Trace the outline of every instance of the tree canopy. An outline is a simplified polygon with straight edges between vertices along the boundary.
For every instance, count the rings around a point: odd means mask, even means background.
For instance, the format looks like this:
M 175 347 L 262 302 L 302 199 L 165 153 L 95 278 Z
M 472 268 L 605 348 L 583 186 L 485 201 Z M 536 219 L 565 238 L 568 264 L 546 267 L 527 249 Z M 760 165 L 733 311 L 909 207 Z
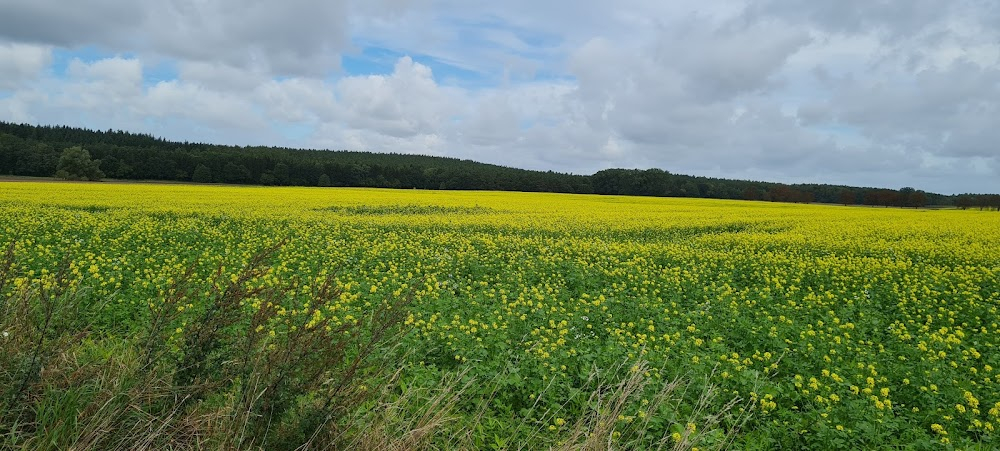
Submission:
M 97 181 L 102 179 L 104 175 L 100 168 L 101 160 L 92 160 L 88 151 L 79 146 L 75 146 L 64 149 L 60 156 L 55 176 L 61 178 L 69 180 L 86 180 Z
M 386 153 L 230 146 L 168 141 L 148 135 L 113 130 L 97 131 L 61 126 L 40 126 L 0 122 L 0 174 L 49 177 L 57 173 L 59 177 L 96 180 L 103 177 L 132 180 L 165 180 L 240 184 L 520 191 L 712 198 L 791 202 L 813 202 L 908 207 L 931 205 L 954 205 L 964 208 L 998 208 L 990 195 L 943 196 L 909 187 L 898 190 L 817 184 L 786 184 L 756 181 L 722 179 L 676 174 L 660 169 L 608 169 L 589 175 L 527 170 L 452 158 Z

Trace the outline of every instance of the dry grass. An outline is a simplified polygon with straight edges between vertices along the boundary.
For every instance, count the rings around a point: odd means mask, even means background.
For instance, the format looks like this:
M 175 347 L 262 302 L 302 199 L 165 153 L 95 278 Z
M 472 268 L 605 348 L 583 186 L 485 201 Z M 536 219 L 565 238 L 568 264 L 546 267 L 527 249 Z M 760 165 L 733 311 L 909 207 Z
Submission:
M 388 451 L 419 449 L 470 449 L 484 446 L 474 438 L 473 429 L 486 415 L 500 385 L 478 402 L 477 412 L 459 410 L 492 381 L 474 381 L 462 370 L 422 384 L 404 383 L 404 356 L 398 346 L 410 296 L 391 300 L 356 323 L 332 324 L 328 318 L 307 325 L 314 314 L 341 296 L 332 276 L 312 288 L 310 305 L 289 333 L 276 338 L 265 331 L 275 318 L 283 295 L 299 286 L 295 281 L 280 289 L 252 288 L 248 282 L 266 274 L 281 242 L 258 253 L 231 279 L 218 274 L 206 308 L 189 327 L 178 349 L 166 350 L 167 336 L 180 320 L 176 306 L 197 295 L 191 282 L 193 269 L 183 272 L 152 306 L 143 332 L 131 339 L 92 335 L 85 290 L 66 283 L 65 268 L 54 271 L 44 284 L 15 287 L 16 257 L 10 244 L 0 261 L 0 407 L 0 448 L 121 449 L 352 449 Z M 511 417 L 501 421 L 525 421 L 516 430 L 527 431 L 523 436 L 498 438 L 495 449 L 524 449 L 551 441 L 550 448 L 564 450 L 725 448 L 749 417 L 753 406 L 737 396 L 719 406 L 717 387 L 677 379 L 664 383 L 651 380 L 647 363 L 639 360 L 608 369 L 593 368 L 587 385 L 598 387 L 586 396 L 588 409 L 554 435 L 549 427 L 567 406 L 536 413 L 537 403 L 529 411 L 532 422 Z M 659 412 L 688 413 L 672 420 L 675 427 L 654 438 L 649 433 Z M 244 307 L 253 298 L 261 307 L 249 313 Z M 701 386 L 696 397 L 688 391 Z
M 341 421 L 370 399 L 374 391 L 363 387 L 395 365 L 391 358 L 398 353 L 381 354 L 398 342 L 410 297 L 388 300 L 368 317 L 351 323 L 332 324 L 329 318 L 311 322 L 312 315 L 340 296 L 332 277 L 312 289 L 310 307 L 287 334 L 272 336 L 265 331 L 287 292 L 299 288 L 296 281 L 281 289 L 252 288 L 248 282 L 267 273 L 281 242 L 256 254 L 232 280 L 218 275 L 206 310 L 191 323 L 178 349 L 167 350 L 168 335 L 180 321 L 176 307 L 193 295 L 190 270 L 181 275 L 161 299 L 151 303 L 149 321 L 135 338 L 116 338 L 94 334 L 86 320 L 100 305 L 87 298 L 88 290 L 68 284 L 63 267 L 36 285 L 14 287 L 17 266 L 12 243 L 0 259 L 0 426 L 0 448 L 121 449 L 281 449 L 341 447 L 337 439 L 361 437 L 374 444 L 377 428 L 367 428 L 361 436 L 341 429 L 366 425 Z M 447 414 L 440 406 L 453 405 L 458 394 L 445 391 L 420 399 L 431 404 L 409 424 L 410 432 L 396 440 L 403 449 L 418 446 Z M 393 402 L 412 404 L 427 393 L 410 393 Z M 383 418 L 382 437 L 389 436 L 394 419 Z M 250 299 L 259 300 L 262 307 L 248 314 L 245 307 Z

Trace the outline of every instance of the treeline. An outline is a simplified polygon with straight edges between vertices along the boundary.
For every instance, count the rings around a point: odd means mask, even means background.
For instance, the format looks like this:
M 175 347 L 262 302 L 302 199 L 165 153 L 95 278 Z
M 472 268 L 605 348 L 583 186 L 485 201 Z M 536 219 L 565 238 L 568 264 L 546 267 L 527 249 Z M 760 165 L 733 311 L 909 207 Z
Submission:
M 963 194 L 955 197 L 954 202 L 955 206 L 962 209 L 977 208 L 981 210 L 988 209 L 993 209 L 1000 210 L 1000 195 L 994 194 Z
M 61 126 L 40 126 L 0 122 L 0 174 L 47 177 L 55 175 L 60 169 L 60 159 L 67 149 L 83 147 L 104 177 L 115 179 L 184 181 L 239 184 L 519 191 L 737 199 L 786 202 L 856 204 L 879 206 L 920 207 L 928 205 L 954 205 L 964 208 L 998 208 L 995 195 L 946 196 L 908 188 L 896 190 L 817 184 L 790 184 L 712 178 L 675 174 L 662 170 L 607 169 L 591 175 L 582 175 L 526 170 L 451 158 L 387 153 L 308 150 L 268 147 L 244 147 L 168 141 L 148 135 L 113 130 L 97 131 Z
M 733 199 L 804 203 L 834 203 L 848 205 L 860 205 L 908 207 L 922 207 L 928 205 L 952 205 L 952 197 L 918 190 L 908 187 L 896 190 L 817 184 L 800 184 L 792 185 L 766 182 L 720 179 L 673 174 L 659 169 L 640 170 L 618 169 L 610 169 L 597 172 L 590 178 L 595 193 L 606 194 Z
M 363 152 L 306 150 L 266 147 L 248 147 L 169 142 L 152 136 L 121 131 L 92 131 L 67 127 L 36 126 L 0 123 L 0 174 L 47 177 L 57 172 L 61 154 L 66 148 L 82 146 L 94 160 L 100 160 L 100 169 L 105 177 L 114 179 L 188 181 L 239 184 L 362 187 L 591 193 L 588 176 L 518 169 L 444 157 Z

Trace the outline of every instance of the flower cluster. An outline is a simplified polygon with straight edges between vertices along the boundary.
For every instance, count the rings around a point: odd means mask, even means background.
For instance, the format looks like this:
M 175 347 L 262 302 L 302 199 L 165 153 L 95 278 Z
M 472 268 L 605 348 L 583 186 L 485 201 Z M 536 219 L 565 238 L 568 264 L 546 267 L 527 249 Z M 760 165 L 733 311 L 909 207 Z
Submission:
M 208 294 L 263 247 L 285 238 L 273 270 L 247 283 L 256 288 L 300 286 L 278 306 L 247 302 L 246 310 L 276 309 L 275 320 L 259 327 L 270 335 L 290 333 L 295 324 L 350 324 L 393 297 L 412 296 L 405 341 L 414 368 L 438 372 L 467 371 L 469 376 L 489 381 L 505 370 L 504 390 L 494 398 L 507 411 L 554 414 L 534 421 L 558 434 L 587 412 L 585 393 L 594 388 L 590 375 L 624 361 L 644 361 L 642 375 L 663 384 L 681 376 L 732 396 L 715 400 L 719 408 L 734 397 L 752 400 L 751 418 L 742 429 L 773 428 L 771 434 L 805 437 L 838 434 L 845 440 L 860 440 L 859 428 L 876 423 L 954 443 L 984 440 L 1000 423 L 1000 326 L 996 320 L 1000 301 L 1000 215 L 958 210 L 927 211 L 693 200 L 513 193 L 144 185 L 7 183 L 0 193 L 0 245 L 14 241 L 20 258 L 11 291 L 50 284 L 62 260 L 74 286 L 85 287 L 93 301 L 110 305 L 97 325 L 110 333 L 128 334 L 132 319 L 158 309 L 179 275 L 191 270 Z M 692 399 L 680 403 L 673 414 L 658 411 L 666 437 L 672 423 L 693 436 L 711 436 L 711 431 L 687 430 L 687 415 L 700 406 Z M 333 274 L 341 298 L 318 309 L 310 309 L 311 290 Z M 170 306 L 182 316 L 200 314 L 204 300 L 194 297 Z M 638 405 L 623 418 L 646 418 Z M 178 340 L 186 334 L 183 324 L 174 331 Z

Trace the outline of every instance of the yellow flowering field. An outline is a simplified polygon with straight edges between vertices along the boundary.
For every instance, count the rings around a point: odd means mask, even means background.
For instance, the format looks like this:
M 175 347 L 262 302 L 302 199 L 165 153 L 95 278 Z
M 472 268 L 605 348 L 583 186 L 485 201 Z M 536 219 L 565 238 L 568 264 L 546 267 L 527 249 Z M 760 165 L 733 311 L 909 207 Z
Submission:
M 453 428 L 469 430 L 476 448 L 549 447 L 570 441 L 576 425 L 602 412 L 601 391 L 639 373 L 646 383 L 610 417 L 612 436 L 628 448 L 851 449 L 905 445 L 919 450 L 947 446 L 995 448 L 1000 420 L 1000 213 L 975 211 L 894 209 L 732 201 L 497 192 L 9 182 L 0 184 L 0 246 L 12 244 L 17 260 L 11 290 L 53 283 L 55 267 L 66 261 L 71 283 L 101 310 L 95 326 L 100 334 L 128 337 L 168 294 L 175 279 L 188 271 L 209 285 L 218 270 L 231 278 L 258 251 L 282 241 L 272 270 L 250 281 L 261 288 L 302 281 L 284 300 L 268 333 L 290 334 L 281 321 L 307 313 L 340 325 L 364 316 L 386 299 L 413 296 L 406 314 L 400 379 L 417 384 L 451 374 L 473 382 L 458 401 Z M 332 274 L 341 293 L 336 302 L 309 310 L 310 288 Z M 196 295 L 175 307 L 182 317 L 202 310 Z M 185 339 L 184 321 L 171 331 L 171 343 Z M 657 402 L 656 394 L 677 383 L 669 402 Z M 263 307 L 252 302 L 240 306 L 249 311 Z

